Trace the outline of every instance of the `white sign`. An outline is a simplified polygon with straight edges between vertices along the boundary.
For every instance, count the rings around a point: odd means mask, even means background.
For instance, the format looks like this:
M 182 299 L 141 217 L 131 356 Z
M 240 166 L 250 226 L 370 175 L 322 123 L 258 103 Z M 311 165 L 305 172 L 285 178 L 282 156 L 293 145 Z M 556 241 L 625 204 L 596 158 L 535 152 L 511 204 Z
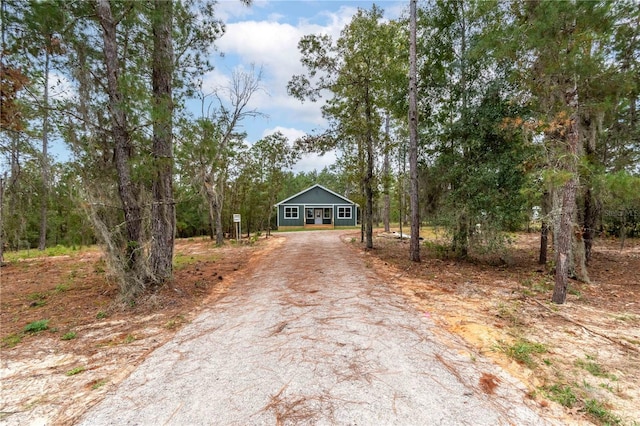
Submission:
M 233 214 L 233 222 L 236 223 L 240 223 L 241 221 L 241 215 L 239 214 Z

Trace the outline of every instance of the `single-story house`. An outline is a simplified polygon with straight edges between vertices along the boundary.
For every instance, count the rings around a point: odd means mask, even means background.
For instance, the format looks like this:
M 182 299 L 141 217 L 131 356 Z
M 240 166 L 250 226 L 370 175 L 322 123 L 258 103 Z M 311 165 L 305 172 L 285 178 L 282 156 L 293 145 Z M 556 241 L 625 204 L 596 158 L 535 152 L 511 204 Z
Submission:
M 311 229 L 332 229 L 336 227 L 357 225 L 358 205 L 352 201 L 316 183 L 311 187 L 300 192 L 276 204 L 277 212 L 277 223 L 278 229 L 295 228 L 303 227 Z

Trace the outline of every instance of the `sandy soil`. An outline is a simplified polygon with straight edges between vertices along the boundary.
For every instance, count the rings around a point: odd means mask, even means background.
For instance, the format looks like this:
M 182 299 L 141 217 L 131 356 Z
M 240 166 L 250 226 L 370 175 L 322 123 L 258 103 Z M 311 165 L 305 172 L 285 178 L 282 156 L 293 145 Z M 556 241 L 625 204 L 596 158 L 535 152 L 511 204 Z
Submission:
M 291 232 L 281 237 L 283 245 L 264 256 L 243 279 L 230 287 L 227 294 L 146 359 L 118 388 L 82 417 L 81 426 L 134 424 L 193 425 L 477 425 L 534 425 L 555 424 L 539 415 L 521 384 L 480 356 L 473 360 L 459 353 L 466 346 L 443 347 L 431 330 L 434 322 L 406 303 L 406 299 L 341 243 L 338 232 Z
M 264 239 L 257 245 L 229 245 L 218 249 L 208 240 L 182 240 L 177 243 L 175 279 L 159 292 L 142 296 L 136 307 L 124 306 L 117 302 L 118 287 L 105 273 L 99 251 L 82 252 L 75 256 L 31 259 L 8 264 L 0 270 L 1 305 L 0 316 L 2 347 L 0 375 L 0 424 L 19 425 L 70 425 L 90 406 L 101 400 L 108 391 L 115 387 L 135 369 L 152 351 L 172 338 L 176 332 L 224 294 L 236 278 L 241 276 L 249 261 L 258 262 L 260 253 L 271 249 L 277 241 Z M 25 325 L 47 318 L 49 330 L 36 333 L 23 332 Z M 62 341 L 63 335 L 75 332 L 77 337 Z
M 535 234 L 520 234 L 504 260 L 487 258 L 470 262 L 453 261 L 434 249 L 422 249 L 423 262 L 416 264 L 408 260 L 409 244 L 378 232 L 374 250 L 365 252 L 373 268 L 405 293 L 414 306 L 431 316 L 442 329 L 462 337 L 476 350 L 488 357 L 528 385 L 531 398 L 543 405 L 552 406 L 558 395 L 557 391 L 570 389 L 576 398 L 564 411 L 572 418 L 566 422 L 592 422 L 598 424 L 640 425 L 640 240 L 627 240 L 623 250 L 617 240 L 597 240 L 589 269 L 591 284 L 570 281 L 567 304 L 559 306 L 550 303 L 553 286 L 552 271 L 537 264 L 539 237 Z M 508 348 L 524 340 L 543 345 L 542 353 L 531 355 L 530 362 L 516 361 Z M 597 402 L 606 411 L 603 415 L 591 408 Z M 354 249 L 362 251 L 360 244 L 350 243 Z M 358 235 L 348 236 L 349 242 Z
M 634 425 L 640 422 L 638 406 L 640 375 L 640 305 L 639 300 L 640 242 L 627 240 L 624 251 L 613 241 L 598 241 L 590 270 L 592 285 L 573 283 L 568 303 L 560 308 L 549 304 L 552 279 L 547 270 L 536 265 L 536 235 L 520 235 L 507 266 L 491 266 L 486 263 L 464 263 L 428 256 L 418 265 L 407 261 L 408 243 L 377 237 L 375 250 L 366 252 L 353 240 L 357 235 L 343 235 L 344 243 L 358 254 L 361 262 L 403 292 L 408 302 L 433 321 L 440 340 L 460 349 L 456 334 L 467 341 L 466 357 L 487 356 L 526 384 L 530 398 L 552 416 L 565 415 L 565 423 L 603 422 L 586 411 L 584 401 L 598 400 L 619 420 L 613 423 Z M 72 424 L 84 411 L 118 386 L 152 351 L 168 341 L 203 310 L 215 305 L 234 283 L 261 262 L 262 257 L 281 244 L 281 239 L 274 238 L 254 246 L 228 246 L 219 250 L 206 241 L 181 241 L 176 249 L 181 255 L 175 281 L 158 293 L 143 297 L 137 306 L 123 308 L 114 303 L 118 288 L 106 275 L 98 252 L 83 253 L 73 257 L 41 258 L 12 263 L 0 270 L 2 359 L 0 374 L 0 424 Z M 504 348 L 522 337 L 545 345 L 546 352 L 533 356 L 533 363 L 525 365 L 506 355 Z M 549 399 L 544 389 L 558 384 L 570 386 L 579 397 L 573 407 L 563 408 Z M 27 323 L 49 318 L 49 330 L 37 333 L 23 332 Z M 490 391 L 495 384 L 490 375 L 477 383 Z M 595 364 L 601 371 L 596 376 L 585 369 Z M 78 337 L 67 341 L 60 338 L 71 331 Z

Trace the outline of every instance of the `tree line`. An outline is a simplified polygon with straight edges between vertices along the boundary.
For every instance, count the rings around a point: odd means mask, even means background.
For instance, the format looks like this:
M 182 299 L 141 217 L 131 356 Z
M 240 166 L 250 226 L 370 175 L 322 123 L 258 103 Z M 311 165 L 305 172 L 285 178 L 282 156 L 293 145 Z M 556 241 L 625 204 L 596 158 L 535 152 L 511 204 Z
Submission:
M 208 235 L 221 245 L 232 230 L 231 213 L 241 213 L 248 232 L 268 231 L 274 227 L 273 204 L 317 182 L 350 198 L 362 206 L 363 241 L 371 249 L 374 225 L 381 222 L 387 231 L 392 221 L 413 226 L 411 232 L 416 238 L 420 222 L 448 229 L 451 255 L 462 258 L 501 246 L 509 231 L 520 230 L 537 220 L 540 228 L 540 263 L 546 263 L 549 235 L 553 242 L 556 286 L 552 300 L 563 304 L 569 275 L 588 282 L 588 266 L 594 239 L 604 231 L 623 237 L 640 233 L 640 128 L 638 121 L 640 9 L 635 1 L 513 1 L 431 0 L 411 3 L 410 14 L 388 21 L 379 7 L 359 9 L 335 40 L 323 33 L 304 36 L 298 44 L 305 73 L 291 76 L 287 92 L 303 102 L 321 102 L 327 129 L 292 142 L 277 132 L 249 145 L 238 124 L 263 113 L 249 108 L 251 98 L 262 89 L 262 70 L 256 67 L 234 72 L 228 86 L 206 94 L 200 81 L 213 67 L 208 52 L 225 30 L 212 1 L 124 1 L 100 0 L 83 2 L 2 0 L 2 102 L 0 151 L 5 165 L 0 182 L 0 250 L 100 242 L 127 298 L 171 279 L 174 238 Z M 337 164 L 319 172 L 293 174 L 290 170 L 303 153 L 338 151 Z M 53 163 L 49 151 L 51 138 L 62 139 L 74 156 L 69 162 Z M 55 76 L 70 88 L 65 96 L 55 95 Z M 199 102 L 200 113 L 190 113 L 186 102 Z M 420 248 L 412 244 L 412 260 Z

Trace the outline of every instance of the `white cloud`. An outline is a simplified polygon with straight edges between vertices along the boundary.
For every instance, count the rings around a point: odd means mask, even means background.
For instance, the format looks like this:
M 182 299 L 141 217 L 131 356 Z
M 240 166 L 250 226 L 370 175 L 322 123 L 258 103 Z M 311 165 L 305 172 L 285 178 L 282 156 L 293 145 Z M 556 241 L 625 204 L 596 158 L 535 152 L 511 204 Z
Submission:
M 297 139 L 304 136 L 308 133 L 300 129 L 281 127 L 283 126 L 275 126 L 277 127 L 266 129 L 262 132 L 262 138 L 280 131 L 289 141 L 291 143 Z
M 325 167 L 332 165 L 336 162 L 337 158 L 336 154 L 333 150 L 323 155 L 315 154 L 307 154 L 303 155 L 301 159 L 294 165 L 293 170 L 295 172 L 309 172 L 315 170 L 319 172 Z
M 306 34 L 328 34 L 336 39 L 345 25 L 349 23 L 356 9 L 349 7 L 341 7 L 337 13 L 322 12 L 322 16 L 327 18 L 327 25 L 313 24 L 307 20 L 301 20 L 295 25 L 278 21 L 283 15 L 271 14 L 264 21 L 250 20 L 228 24 L 226 33 L 218 42 L 218 48 L 228 56 L 236 55 L 241 63 L 248 64 L 252 63 L 263 68 L 266 93 L 257 93 L 250 105 L 261 111 L 270 110 L 271 121 L 285 117 L 290 121 L 295 120 L 310 126 L 319 127 L 326 124 L 320 109 L 322 101 L 315 103 L 307 101 L 303 103 L 287 94 L 286 85 L 293 75 L 305 73 L 306 69 L 300 64 L 300 56 L 297 46 L 300 39 Z
M 224 87 L 228 87 L 230 84 L 230 72 L 226 73 L 218 68 L 215 69 L 205 74 L 202 78 L 202 89 L 205 94 L 211 93 L 214 91 Z
M 250 7 L 244 6 L 240 0 L 219 0 L 215 7 L 216 17 L 220 19 L 225 23 L 234 18 L 241 18 L 254 15 L 256 10 L 257 9 L 266 7 L 269 2 L 265 0 L 253 0 Z

